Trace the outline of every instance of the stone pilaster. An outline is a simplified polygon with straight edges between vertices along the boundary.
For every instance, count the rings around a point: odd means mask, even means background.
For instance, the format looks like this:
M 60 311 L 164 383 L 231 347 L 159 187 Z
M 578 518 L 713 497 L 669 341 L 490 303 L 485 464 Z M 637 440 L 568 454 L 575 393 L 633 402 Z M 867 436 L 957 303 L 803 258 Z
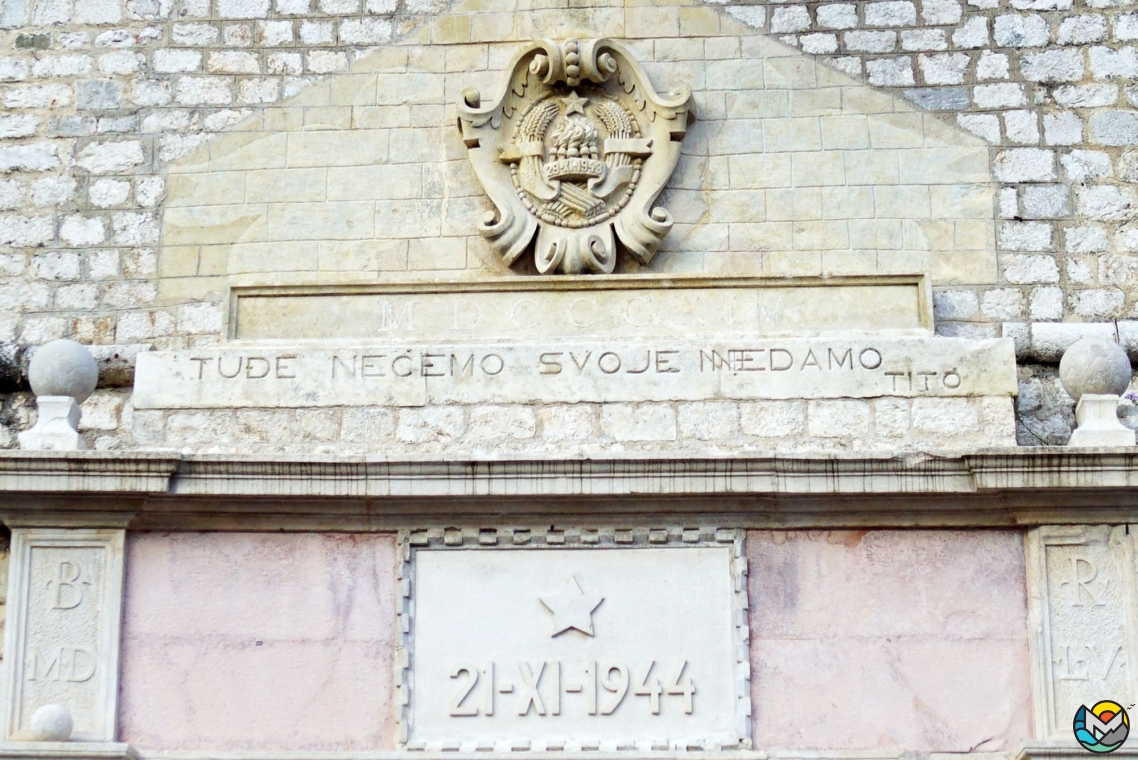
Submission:
M 1138 656 L 1138 621 L 1134 613 L 1136 601 L 1135 540 L 1127 526 L 1046 526 L 1029 531 L 1027 542 L 1029 594 L 1036 738 L 1072 745 L 1072 721 L 1078 707 L 1109 699 L 1130 706 L 1138 694 L 1138 686 L 1133 668 Z
M 4 738 L 26 728 L 34 711 L 45 704 L 62 704 L 70 711 L 74 724 L 72 740 L 109 743 L 115 737 L 125 530 L 113 529 L 14 528 L 12 532 L 4 670 Z

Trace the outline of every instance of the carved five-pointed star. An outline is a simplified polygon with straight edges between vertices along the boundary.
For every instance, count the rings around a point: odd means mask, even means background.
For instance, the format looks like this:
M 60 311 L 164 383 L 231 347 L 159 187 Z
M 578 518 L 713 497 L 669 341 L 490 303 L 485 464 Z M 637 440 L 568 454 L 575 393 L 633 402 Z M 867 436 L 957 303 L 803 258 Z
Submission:
M 551 637 L 555 637 L 561 633 L 572 628 L 590 636 L 594 635 L 591 614 L 602 602 L 604 597 L 585 595 L 575 577 L 571 575 L 566 582 L 562 592 L 555 596 L 539 597 L 540 601 L 554 616 Z
M 588 98 L 583 98 L 578 96 L 574 89 L 569 96 L 562 98 L 562 102 L 566 105 L 566 116 L 576 113 L 584 115 L 583 106 L 588 103 Z

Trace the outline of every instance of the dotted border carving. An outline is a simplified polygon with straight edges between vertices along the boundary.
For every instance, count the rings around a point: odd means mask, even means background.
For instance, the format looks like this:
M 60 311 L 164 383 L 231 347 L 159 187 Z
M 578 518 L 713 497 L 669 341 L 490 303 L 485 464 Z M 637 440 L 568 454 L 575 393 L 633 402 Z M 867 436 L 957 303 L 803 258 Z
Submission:
M 604 526 L 587 528 L 471 527 L 437 527 L 399 530 L 397 573 L 399 592 L 396 600 L 399 636 L 395 666 L 397 741 L 399 749 L 414 751 L 480 751 L 493 752 L 558 751 L 687 751 L 698 752 L 744 750 L 751 749 L 750 638 L 747 587 L 748 568 L 745 553 L 745 530 L 736 528 L 671 526 L 630 528 Z M 501 550 L 582 549 L 608 549 L 698 546 L 721 546 L 732 545 L 733 614 L 735 643 L 736 741 L 731 743 L 709 742 L 658 745 L 649 741 L 617 743 L 583 739 L 577 745 L 541 744 L 526 740 L 507 742 L 417 742 L 409 740 L 411 717 L 411 675 L 414 627 L 412 598 L 414 583 L 414 552 L 419 549 L 472 549 L 493 547 Z

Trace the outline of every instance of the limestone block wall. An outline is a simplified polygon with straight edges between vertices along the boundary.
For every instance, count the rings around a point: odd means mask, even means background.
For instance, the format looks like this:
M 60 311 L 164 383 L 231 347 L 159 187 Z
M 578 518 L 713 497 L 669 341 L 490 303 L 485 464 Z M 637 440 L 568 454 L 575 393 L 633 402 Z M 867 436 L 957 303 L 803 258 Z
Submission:
M 649 271 L 720 274 L 827 275 L 928 271 L 939 284 L 989 282 L 996 274 L 988 149 L 976 138 L 766 39 L 736 36 L 746 28 L 732 28 L 706 39 L 643 40 L 637 47 L 642 58 L 654 62 L 661 89 L 690 85 L 699 115 L 685 138 L 680 165 L 661 201 L 677 220 Z M 518 46 L 508 44 L 437 44 L 415 57 L 404 47 L 372 54 L 283 104 L 271 106 L 168 168 L 157 304 L 215 300 L 227 279 L 242 275 L 300 275 L 321 281 L 404 272 L 454 277 L 507 271 L 472 225 L 492 208 L 469 166 L 460 133 L 452 125 L 455 99 L 468 86 L 489 94 L 499 86 L 500 70 Z M 722 45 L 731 58 L 706 61 L 705 42 Z M 537 21 L 539 34 L 556 34 L 561 27 Z M 450 58 L 464 62 L 454 71 L 439 66 Z
M 1033 736 L 1024 534 L 1019 531 L 872 530 L 868 531 L 761 531 L 748 533 L 753 745 L 762 750 L 864 751 L 971 752 L 994 758 L 1016 751 Z M 397 643 L 395 592 L 396 538 L 390 534 L 217 533 L 167 534 L 130 532 L 127 547 L 119 738 L 146 753 L 167 750 L 385 750 L 395 748 L 392 661 Z M 813 695 L 829 717 L 820 725 L 808 726 L 798 719 L 803 694 Z
M 977 448 L 1014 444 L 1014 432 L 1008 425 L 1010 398 L 899 398 L 734 402 L 696 402 L 521 405 L 456 405 L 409 408 L 363 407 L 336 409 L 184 411 L 134 410 L 132 428 L 135 445 L 224 452 L 409 453 L 454 457 L 533 456 L 585 456 L 627 452 L 667 452 L 697 455 L 779 451 L 880 451 L 884 445 L 905 449 Z
M 1010 751 L 1032 734 L 1029 661 L 1027 647 L 1025 566 L 1022 534 L 1014 531 L 882 531 L 753 532 L 747 537 L 750 568 L 752 686 L 756 737 L 771 737 L 756 746 L 791 749 L 852 749 L 873 746 L 904 748 L 920 746 L 955 752 Z M 824 726 L 807 726 L 798 721 L 790 694 L 817 694 L 831 716 Z
M 381 277 L 393 272 L 446 275 L 494 272 L 499 266 L 469 231 L 483 204 L 455 147 L 452 104 L 465 85 L 491 90 L 513 42 L 537 35 L 605 34 L 629 40 L 661 90 L 683 80 L 697 89 L 700 114 L 668 201 L 678 222 L 654 270 L 794 274 L 927 269 L 933 273 L 939 330 L 950 335 L 1024 335 L 1024 323 L 1092 323 L 1114 331 L 1113 321 L 1135 317 L 1134 189 L 1138 119 L 1134 114 L 1135 8 L 1102 0 L 1008 0 L 778 4 L 456 2 L 370 0 L 4 0 L 0 14 L 0 174 L 0 356 L 61 336 L 104 347 L 108 358 L 140 345 L 171 348 L 213 343 L 221 331 L 221 287 L 233 275 L 286 270 Z M 182 443 L 175 422 L 135 416 L 124 391 L 104 388 L 87 402 L 84 425 L 94 444 L 105 448 Z M 1044 369 L 1024 373 L 1020 442 L 1063 441 L 1070 425 L 1063 395 Z M 336 133 L 372 130 L 371 157 L 389 169 L 376 179 L 326 162 L 338 152 Z M 30 416 L 26 395 L 6 391 L 0 407 L 0 446 L 11 447 Z M 313 247 L 301 233 L 311 221 L 288 210 L 297 202 L 342 232 Z M 378 197 L 341 198 L 335 172 L 360 178 Z M 202 225 L 194 197 L 243 211 Z M 201 178 L 202 160 L 211 171 L 244 171 L 243 184 Z M 857 164 L 859 152 L 889 160 Z
M 1001 288 L 943 291 L 937 301 L 942 319 L 972 321 L 980 314 L 992 321 L 1076 319 L 1097 321 L 1127 316 L 1132 305 L 1137 239 L 1133 230 L 1138 133 L 1138 89 L 1133 84 L 1138 62 L 1132 41 L 1138 37 L 1133 5 L 1107 0 L 969 0 L 932 0 L 920 3 L 908 2 L 798 4 L 754 9 L 748 18 L 754 25 L 845 70 L 953 120 L 993 144 L 992 163 L 1000 186 L 998 206 Z
M 193 533 L 159 534 L 130 534 L 127 545 L 119 739 L 141 746 L 169 749 L 391 749 L 394 741 L 393 673 L 395 630 L 395 543 L 391 535 Z

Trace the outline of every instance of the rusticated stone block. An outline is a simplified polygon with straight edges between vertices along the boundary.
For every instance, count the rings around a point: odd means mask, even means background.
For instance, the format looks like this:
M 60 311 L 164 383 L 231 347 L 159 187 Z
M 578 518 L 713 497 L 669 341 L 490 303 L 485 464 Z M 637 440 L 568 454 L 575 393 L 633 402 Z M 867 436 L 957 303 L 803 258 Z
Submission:
M 380 750 L 393 748 L 394 714 L 392 700 L 395 639 L 395 541 L 391 535 L 214 533 L 138 534 L 129 536 L 123 626 L 121 740 L 157 749 Z
M 1017 531 L 926 531 L 874 530 L 809 532 L 757 531 L 748 534 L 747 553 L 749 564 L 755 747 L 795 750 L 902 749 L 935 752 L 961 752 L 981 746 L 992 751 L 1019 747 L 1031 734 L 1023 540 Z M 825 694 L 827 721 L 799 721 L 801 694 Z

